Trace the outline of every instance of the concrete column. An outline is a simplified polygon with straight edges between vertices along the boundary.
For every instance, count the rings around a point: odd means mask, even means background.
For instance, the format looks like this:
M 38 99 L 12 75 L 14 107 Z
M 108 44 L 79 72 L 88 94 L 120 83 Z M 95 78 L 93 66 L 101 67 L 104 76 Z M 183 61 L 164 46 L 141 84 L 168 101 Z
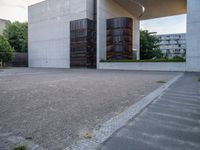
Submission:
M 187 19 L 187 55 L 186 70 L 189 71 L 200 71 L 200 0 L 187 0 L 187 12 L 188 10 Z
M 139 19 L 134 19 L 133 22 L 133 50 L 136 51 L 136 56 L 133 57 L 136 58 L 138 61 L 140 58 L 140 51 L 139 53 L 140 45 L 140 23 Z
M 138 28 L 136 29 L 137 35 L 137 40 L 136 38 L 137 46 L 137 50 L 136 48 L 137 52 L 137 60 L 140 60 L 140 21 L 138 21 Z
M 97 57 L 97 68 L 99 68 L 99 63 L 101 58 L 100 57 L 100 42 L 99 44 L 100 38 L 100 6 L 99 8 L 100 4 L 100 0 L 97 0 L 97 28 L 96 35 L 97 33 L 96 39 L 97 37 L 97 43 L 95 44 L 97 44 L 96 48 L 97 54 L 96 53 Z

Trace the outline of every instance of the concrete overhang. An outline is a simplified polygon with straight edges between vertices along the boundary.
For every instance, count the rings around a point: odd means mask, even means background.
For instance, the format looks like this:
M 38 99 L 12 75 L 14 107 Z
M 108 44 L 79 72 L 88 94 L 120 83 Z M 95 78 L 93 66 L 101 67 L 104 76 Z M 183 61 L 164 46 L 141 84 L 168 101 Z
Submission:
M 170 16 L 182 14 L 185 14 L 187 11 L 187 0 L 113 0 L 129 12 L 140 19 L 141 20 L 151 19 L 156 18 Z

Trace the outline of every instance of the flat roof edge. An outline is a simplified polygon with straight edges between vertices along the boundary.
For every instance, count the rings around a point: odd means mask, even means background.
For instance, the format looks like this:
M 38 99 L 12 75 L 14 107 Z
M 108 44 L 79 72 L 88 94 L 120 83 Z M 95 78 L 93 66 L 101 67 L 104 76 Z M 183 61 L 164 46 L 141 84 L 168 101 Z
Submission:
M 34 7 L 38 5 L 40 5 L 47 2 L 45 1 L 47 0 L 43 0 L 43 1 L 33 4 L 29 5 L 28 8 Z

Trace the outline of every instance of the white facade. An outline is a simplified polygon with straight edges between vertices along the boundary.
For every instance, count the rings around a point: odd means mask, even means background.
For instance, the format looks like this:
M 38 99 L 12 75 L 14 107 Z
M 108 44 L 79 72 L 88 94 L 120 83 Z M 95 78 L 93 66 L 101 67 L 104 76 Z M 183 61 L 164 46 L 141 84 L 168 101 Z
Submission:
M 29 48 L 29 67 L 36 67 L 59 68 L 70 68 L 70 21 L 80 19 L 87 18 L 92 19 L 93 15 L 93 0 L 46 0 L 46 1 L 39 3 L 29 7 Z
M 29 7 L 29 67 L 34 67 L 66 68 L 70 68 L 70 21 L 87 18 L 89 19 L 93 19 L 94 7 L 93 0 L 48 0 Z M 187 22 L 187 54 L 186 71 L 200 71 L 200 15 L 199 11 L 200 7 L 200 0 L 170 0 L 166 1 L 160 0 L 131 0 L 133 1 L 125 0 L 97 0 L 97 68 L 101 68 L 99 61 L 106 59 L 106 19 L 117 17 L 131 17 L 133 20 L 133 49 L 137 51 L 137 58 L 139 58 L 139 21 L 142 20 L 181 14 L 188 13 Z M 119 65 L 116 62 L 115 65 Z
M 46 1 L 39 3 L 29 7 L 29 67 L 37 67 L 60 68 L 70 68 L 70 21 L 75 20 L 87 18 L 89 19 L 93 19 L 93 10 L 94 6 L 93 4 L 94 0 L 46 0 Z M 97 54 L 98 60 L 104 59 L 106 56 L 106 19 L 116 17 L 122 17 L 124 16 L 133 18 L 134 22 L 134 29 L 133 48 L 139 50 L 139 20 L 137 19 L 116 3 L 111 0 L 98 0 L 98 15 L 97 46 Z

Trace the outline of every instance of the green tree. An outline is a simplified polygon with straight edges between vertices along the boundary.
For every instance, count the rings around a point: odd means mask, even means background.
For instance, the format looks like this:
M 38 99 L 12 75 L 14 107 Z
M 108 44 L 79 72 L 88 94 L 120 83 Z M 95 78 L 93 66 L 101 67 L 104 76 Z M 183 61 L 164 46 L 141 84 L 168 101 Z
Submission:
M 12 23 L 11 22 L 7 23 L 5 28 L 3 32 L 3 34 L 8 40 L 11 46 L 14 48 L 15 52 L 27 52 L 28 48 L 28 24 L 27 22 L 23 23 L 21 23 L 17 21 Z
M 141 32 L 140 30 L 140 59 L 144 60 L 146 59 L 161 58 L 163 55 L 160 49 L 159 48 L 159 44 L 158 46 L 159 40 L 155 35 L 154 35 L 150 33 L 146 30 L 142 30 Z
M 12 59 L 14 51 L 12 47 L 10 45 L 7 39 L 1 35 L 0 36 L 0 62 L 4 63 L 3 64 L 7 62 L 10 62 Z

